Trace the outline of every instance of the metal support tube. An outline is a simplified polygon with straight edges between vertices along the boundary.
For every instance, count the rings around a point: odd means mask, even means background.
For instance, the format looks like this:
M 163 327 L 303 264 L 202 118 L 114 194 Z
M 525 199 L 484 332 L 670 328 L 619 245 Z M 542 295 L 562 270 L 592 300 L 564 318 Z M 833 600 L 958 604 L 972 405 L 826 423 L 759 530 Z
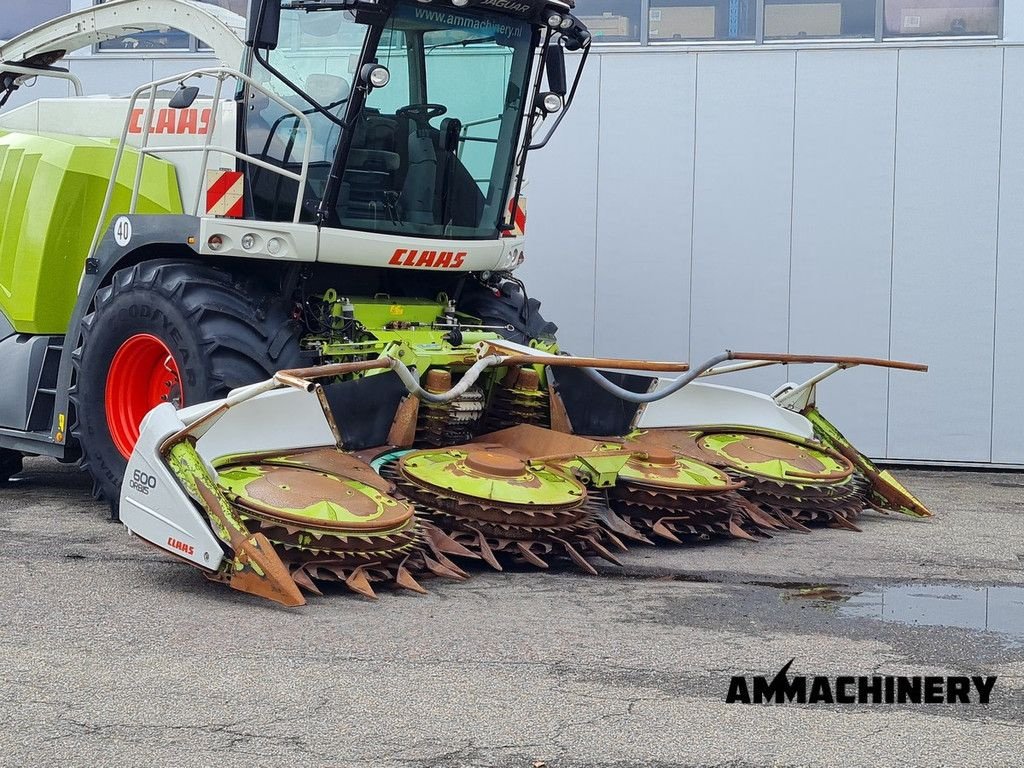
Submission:
M 731 373 L 739 371 L 748 370 L 764 367 L 772 366 L 781 364 L 774 361 L 752 361 L 750 362 L 743 362 L 730 365 L 724 365 L 712 368 L 703 372 L 700 377 L 709 377 Z
M 202 152 L 202 156 L 194 210 L 194 215 L 198 217 L 205 187 L 205 179 L 208 169 L 211 144 L 215 131 L 220 110 L 220 98 L 224 81 L 226 74 L 216 77 L 216 84 L 212 102 L 211 114 Z
M 465 394 L 487 368 L 528 364 L 541 364 L 552 367 L 577 367 L 597 385 L 621 400 L 636 404 L 647 404 L 667 398 L 698 378 L 714 371 L 716 366 L 730 360 L 741 360 L 756 363 L 833 362 L 830 366 L 796 387 L 778 394 L 777 400 L 793 398 L 838 371 L 862 364 L 913 370 L 927 369 L 917 364 L 861 358 L 836 358 L 782 354 L 758 356 L 754 353 L 734 352 L 727 350 L 708 359 L 698 366 L 689 370 L 654 392 L 641 393 L 631 392 L 609 381 L 597 368 L 664 370 L 686 370 L 686 363 L 646 363 L 638 361 L 564 357 L 556 355 L 488 354 L 479 358 L 463 375 L 458 383 L 445 392 L 430 392 L 422 387 L 418 374 L 396 358 L 382 357 L 378 359 L 280 371 L 271 379 L 232 391 L 226 399 L 195 416 L 185 428 L 164 442 L 160 450 L 189 435 L 194 435 L 198 429 L 233 406 L 278 387 L 289 386 L 309 392 L 317 389 L 316 379 L 374 370 L 394 370 L 410 394 L 423 401 L 436 404 L 452 402 Z M 739 365 L 718 369 L 718 374 L 755 365 Z M 488 343 L 482 350 L 496 348 Z
M 143 118 L 143 132 L 141 140 L 141 147 L 146 149 L 151 135 L 152 119 L 155 108 L 157 89 L 155 85 L 149 86 L 149 97 Z M 138 161 L 134 180 L 129 208 L 129 213 L 136 213 L 146 155 L 141 154 Z M 135 102 L 133 98 L 126 120 L 130 121 Z M 116 185 L 116 176 L 111 181 Z
M 84 94 L 83 84 L 80 79 L 72 73 L 52 70 L 43 70 L 36 68 L 22 66 L 14 64 L 4 63 L 0 65 L 3 72 L 24 75 L 30 77 L 49 77 L 57 79 L 61 79 L 69 81 L 75 89 L 75 96 L 81 98 Z
M 802 393 L 813 387 L 818 383 L 840 371 L 855 366 L 839 364 L 832 365 L 800 384 L 791 389 L 787 389 L 772 398 L 781 405 L 786 400 L 794 400 L 799 397 Z
M 250 156 L 243 152 L 225 147 L 213 146 L 208 151 L 225 154 L 265 169 L 276 172 L 283 177 L 297 181 L 301 181 L 303 177 L 301 173 L 292 172 Z M 189 145 L 187 146 L 159 147 L 146 148 L 139 151 L 143 154 L 150 155 L 157 155 L 177 153 L 203 151 L 204 147 L 200 145 Z

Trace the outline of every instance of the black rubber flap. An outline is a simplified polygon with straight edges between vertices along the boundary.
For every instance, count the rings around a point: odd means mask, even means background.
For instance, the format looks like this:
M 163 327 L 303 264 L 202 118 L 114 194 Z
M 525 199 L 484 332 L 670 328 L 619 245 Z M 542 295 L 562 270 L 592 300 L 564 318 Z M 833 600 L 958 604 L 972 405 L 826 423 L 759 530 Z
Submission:
M 384 373 L 327 385 L 324 390 L 331 411 L 342 438 L 342 446 L 345 450 L 354 451 L 385 445 L 399 404 L 408 392 L 396 373 L 389 371 Z
M 624 435 L 630 431 L 640 405 L 624 401 L 602 388 L 580 369 L 548 367 L 548 376 L 565 407 L 574 433 L 579 435 L 601 437 Z M 656 381 L 654 377 L 624 373 L 603 371 L 599 373 L 612 383 L 631 392 L 638 393 L 647 393 Z

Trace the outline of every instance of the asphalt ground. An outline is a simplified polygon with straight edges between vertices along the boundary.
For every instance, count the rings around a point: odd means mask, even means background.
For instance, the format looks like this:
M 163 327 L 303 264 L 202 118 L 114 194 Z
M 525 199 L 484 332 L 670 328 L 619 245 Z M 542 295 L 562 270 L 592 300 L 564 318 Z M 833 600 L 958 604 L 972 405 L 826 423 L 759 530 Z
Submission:
M 845 609 L 861 592 L 907 584 L 1021 585 L 1024 580 L 1024 474 L 903 471 L 899 476 L 938 513 L 934 521 L 918 522 L 867 513 L 860 533 L 838 530 L 786 534 L 757 544 L 739 541 L 689 548 L 635 548 L 618 567 L 591 578 L 571 571 L 494 573 L 477 570 L 467 583 L 428 581 L 429 596 L 387 592 L 375 603 L 336 590 L 300 609 L 283 609 L 205 582 L 199 574 L 130 538 L 89 495 L 89 483 L 76 470 L 33 459 L 22 478 L 0 491 L 0 766 L 431 766 L 521 766 L 525 768 L 618 768 L 628 766 L 1024 766 L 1024 637 L 974 629 L 906 623 L 850 615 Z M 999 675 L 989 705 L 726 704 L 732 675 L 773 675 L 792 658 L 791 675 Z M 1019 620 L 1020 602 L 992 608 L 992 625 Z M 950 602 L 951 622 L 969 607 Z

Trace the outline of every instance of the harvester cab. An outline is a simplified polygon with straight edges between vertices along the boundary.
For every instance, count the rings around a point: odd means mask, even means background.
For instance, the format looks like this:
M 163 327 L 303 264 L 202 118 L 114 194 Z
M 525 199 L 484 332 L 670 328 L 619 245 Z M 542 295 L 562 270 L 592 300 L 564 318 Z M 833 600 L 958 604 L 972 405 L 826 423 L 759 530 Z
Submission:
M 480 3 L 475 5 L 385 0 L 381 2 L 324 2 L 258 3 L 250 34 L 251 74 L 263 87 L 288 103 L 288 107 L 256 91 L 248 92 L 243 116 L 246 150 L 254 161 L 247 174 L 251 215 L 260 220 L 292 220 L 295 208 L 288 203 L 300 197 L 300 221 L 314 221 L 326 229 L 360 231 L 395 237 L 438 238 L 450 241 L 487 241 L 513 232 L 527 150 L 544 118 L 567 110 L 572 97 L 566 83 L 564 49 L 587 51 L 590 35 L 561 2 Z M 461 258 L 461 247 L 418 248 L 416 256 L 400 255 L 395 265 L 458 270 L 495 267 L 493 245 L 477 251 L 470 242 Z M 266 163 L 304 177 L 297 181 L 264 171 Z M 350 51 L 347 56 L 334 53 L 324 72 L 325 52 Z M 578 66 L 573 91 L 583 68 Z
M 18 471 L 24 453 L 81 461 L 131 532 L 235 588 L 295 606 L 330 580 L 370 597 L 385 582 L 418 591 L 420 573 L 463 579 L 466 558 L 498 568 L 511 560 L 542 568 L 561 558 L 593 573 L 592 556 L 611 561 L 628 545 L 761 538 L 818 524 L 850 529 L 865 506 L 921 517 L 931 513 L 890 475 L 874 466 L 816 409 L 815 386 L 839 371 L 865 364 L 920 371 L 925 367 L 877 359 L 726 352 L 692 369 L 685 363 L 575 357 L 567 353 L 514 272 L 523 257 L 523 176 L 529 152 L 544 146 L 573 101 L 590 48 L 591 36 L 562 0 L 253 0 L 246 28 L 220 10 L 183 0 L 115 0 L 37 28 L 0 48 L 0 87 L 9 95 L 33 77 L 77 78 L 56 66 L 65 51 L 134 30 L 176 25 L 210 44 L 223 63 L 141 85 L 128 99 L 48 99 L 0 114 L 0 172 L 6 181 L 0 268 L 0 480 Z M 806 381 L 763 394 L 707 382 L 707 378 L 756 367 L 807 363 L 827 366 Z

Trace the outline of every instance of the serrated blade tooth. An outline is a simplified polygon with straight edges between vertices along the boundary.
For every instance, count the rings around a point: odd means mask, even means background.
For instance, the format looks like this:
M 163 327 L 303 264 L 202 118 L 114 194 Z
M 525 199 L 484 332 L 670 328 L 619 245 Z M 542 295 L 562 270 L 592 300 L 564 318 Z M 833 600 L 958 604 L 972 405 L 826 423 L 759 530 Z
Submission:
M 528 544 L 521 542 L 516 542 L 516 546 L 520 554 L 529 562 L 539 568 L 545 569 L 549 568 L 548 563 L 534 553 L 533 553 Z

